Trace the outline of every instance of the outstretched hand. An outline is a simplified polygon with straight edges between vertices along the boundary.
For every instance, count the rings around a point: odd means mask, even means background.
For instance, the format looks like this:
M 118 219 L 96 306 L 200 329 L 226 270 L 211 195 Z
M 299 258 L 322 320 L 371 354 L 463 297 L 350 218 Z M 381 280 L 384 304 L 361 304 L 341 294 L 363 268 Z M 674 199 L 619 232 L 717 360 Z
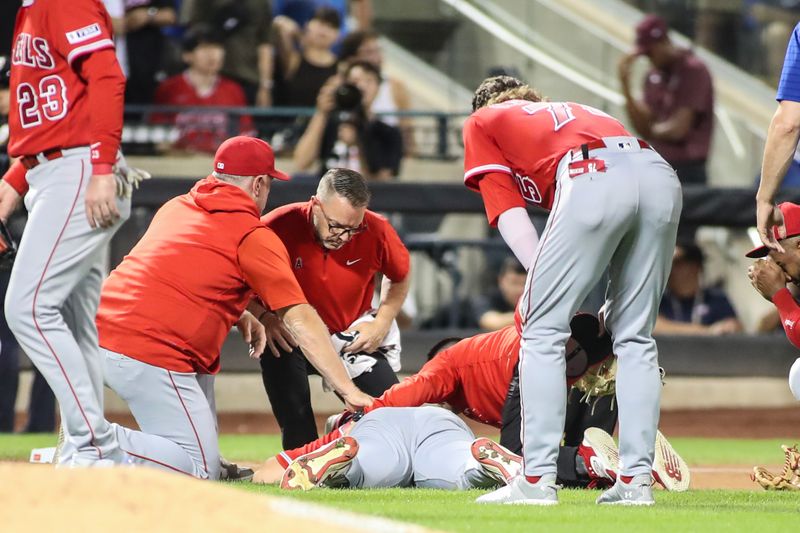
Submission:
M 761 201 L 757 201 L 757 230 L 762 243 L 770 249 L 783 253 L 785 251 L 776 238 L 773 232 L 773 227 L 778 227 L 778 236 L 785 236 L 786 232 L 782 213 L 779 208 L 771 202 Z

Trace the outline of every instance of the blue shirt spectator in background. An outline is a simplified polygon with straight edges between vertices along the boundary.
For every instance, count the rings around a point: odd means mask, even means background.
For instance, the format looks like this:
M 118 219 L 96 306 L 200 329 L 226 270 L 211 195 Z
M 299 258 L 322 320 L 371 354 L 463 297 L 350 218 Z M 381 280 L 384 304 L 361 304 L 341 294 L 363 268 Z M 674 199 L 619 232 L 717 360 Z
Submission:
M 742 327 L 728 298 L 720 288 L 702 286 L 702 278 L 704 258 L 701 248 L 693 244 L 677 244 L 673 260 L 672 270 L 668 281 L 668 285 L 661 302 L 657 321 L 654 333 L 658 335 L 721 335 L 740 332 Z

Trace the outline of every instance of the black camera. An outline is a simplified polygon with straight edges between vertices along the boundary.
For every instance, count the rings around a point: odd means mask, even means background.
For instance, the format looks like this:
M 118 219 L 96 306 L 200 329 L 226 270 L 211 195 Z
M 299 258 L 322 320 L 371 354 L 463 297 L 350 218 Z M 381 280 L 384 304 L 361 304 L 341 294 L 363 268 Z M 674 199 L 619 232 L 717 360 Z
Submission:
M 334 109 L 334 115 L 339 123 L 352 123 L 358 125 L 362 123 L 365 117 L 362 102 L 362 92 L 358 87 L 350 83 L 342 83 L 336 90 L 334 97 L 335 104 Z

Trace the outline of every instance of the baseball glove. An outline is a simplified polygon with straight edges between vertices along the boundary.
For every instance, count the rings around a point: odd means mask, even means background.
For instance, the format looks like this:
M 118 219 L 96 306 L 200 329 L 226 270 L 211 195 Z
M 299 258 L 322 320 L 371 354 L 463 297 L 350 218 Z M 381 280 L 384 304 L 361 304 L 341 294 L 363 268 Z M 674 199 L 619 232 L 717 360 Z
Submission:
M 117 196 L 121 198 L 130 198 L 134 189 L 138 189 L 141 182 L 151 178 L 151 174 L 145 170 L 133 167 L 115 165 L 114 172 L 117 184 Z
M 759 484 L 766 490 L 790 490 L 795 491 L 800 490 L 800 451 L 798 451 L 797 445 L 790 447 L 782 445 L 785 456 L 784 466 L 782 472 L 777 475 L 762 467 L 755 467 L 751 476 L 751 479 Z
M 17 245 L 12 236 L 8 228 L 4 222 L 0 220 L 0 270 L 9 270 L 12 268 L 17 250 Z

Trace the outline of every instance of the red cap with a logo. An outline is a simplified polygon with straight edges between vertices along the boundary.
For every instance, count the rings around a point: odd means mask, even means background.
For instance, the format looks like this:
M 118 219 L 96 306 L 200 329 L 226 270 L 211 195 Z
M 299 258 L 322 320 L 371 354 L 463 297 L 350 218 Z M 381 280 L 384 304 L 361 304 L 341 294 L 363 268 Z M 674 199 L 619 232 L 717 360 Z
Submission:
M 237 136 L 226 140 L 217 149 L 214 160 L 214 170 L 221 173 L 238 176 L 248 176 L 267 175 L 280 180 L 289 180 L 290 176 L 276 169 L 274 153 L 270 145 L 266 142 L 258 138 L 242 136 Z
M 636 27 L 636 53 L 640 55 L 648 53 L 654 44 L 662 40 L 668 34 L 668 27 L 666 21 L 658 15 L 650 14 L 645 17 Z
M 777 205 L 783 216 L 786 234 L 782 236 L 779 233 L 779 227 L 775 225 L 772 229 L 775 239 L 779 241 L 784 239 L 800 235 L 800 205 L 788 202 Z M 769 248 L 765 246 L 760 246 L 747 253 L 745 257 L 754 258 L 758 258 L 767 256 L 769 252 Z

